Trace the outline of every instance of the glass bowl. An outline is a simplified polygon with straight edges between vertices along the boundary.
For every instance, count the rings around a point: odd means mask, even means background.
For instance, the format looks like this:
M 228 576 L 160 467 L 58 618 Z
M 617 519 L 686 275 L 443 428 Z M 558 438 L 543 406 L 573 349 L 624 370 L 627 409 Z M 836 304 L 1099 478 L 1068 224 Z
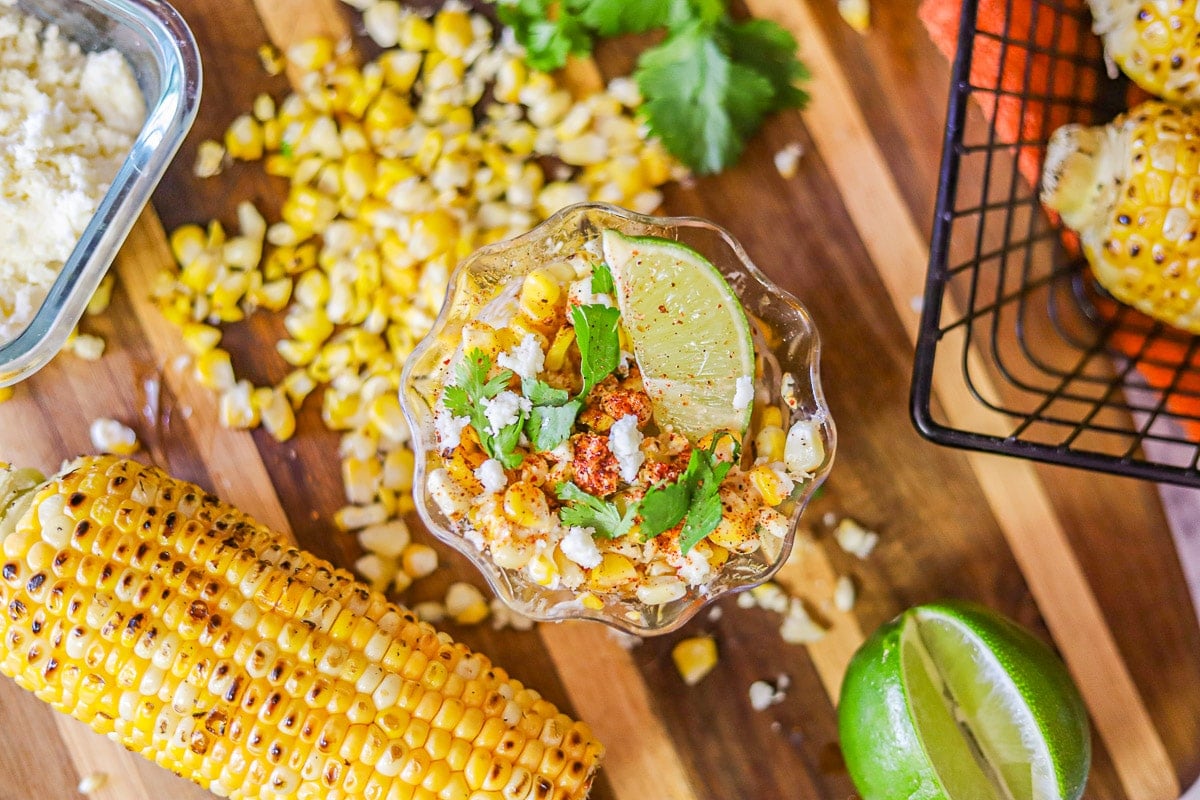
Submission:
M 416 460 L 413 495 L 418 513 L 435 536 L 468 557 L 482 573 L 498 597 L 516 611 L 535 620 L 595 619 L 636 635 L 661 634 L 678 628 L 710 601 L 729 593 L 749 588 L 770 578 L 788 557 L 801 512 L 832 466 L 836 431 L 819 383 L 819 336 L 807 311 L 797 300 L 774 284 L 752 263 L 740 245 L 725 230 L 698 218 L 642 216 L 610 205 L 590 203 L 566 207 L 528 233 L 511 240 L 481 248 L 457 267 L 450 279 L 446 300 L 432 329 L 407 360 L 401 379 L 401 401 L 411 429 Z M 757 365 L 756 408 L 767 403 L 781 409 L 785 429 L 798 420 L 811 420 L 824 452 L 809 481 L 797 481 L 794 493 L 781 509 L 789 518 L 787 532 L 776 547 L 731 557 L 705 586 L 689 588 L 683 598 L 660 605 L 645 605 L 635 599 L 602 594 L 603 608 L 586 608 L 571 589 L 542 587 L 520 571 L 498 567 L 489 557 L 455 530 L 430 493 L 426 480 L 430 459 L 437 459 L 433 409 L 460 347 L 463 324 L 486 315 L 485 307 L 494 299 L 513 290 L 532 268 L 554 260 L 557 254 L 574 252 L 609 227 L 634 235 L 650 235 L 681 241 L 705 256 L 720 270 L 744 304 L 754 336 Z
M 18 9 L 55 25 L 86 52 L 114 48 L 129 62 L 146 102 L 147 114 L 140 133 L 93 216 L 30 323 L 20 334 L 0 345 L 0 387 L 13 384 L 39 369 L 61 349 L 194 120 L 201 94 L 201 62 L 194 38 L 178 12 L 162 0 L 17 0 Z

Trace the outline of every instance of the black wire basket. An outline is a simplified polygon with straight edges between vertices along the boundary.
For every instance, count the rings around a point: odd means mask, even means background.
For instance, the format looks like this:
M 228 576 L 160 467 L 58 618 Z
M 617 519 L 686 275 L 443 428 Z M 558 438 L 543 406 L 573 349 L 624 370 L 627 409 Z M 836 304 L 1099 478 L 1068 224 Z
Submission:
M 1049 135 L 1062 123 L 1105 123 L 1129 106 L 1130 84 L 1110 75 L 1083 0 L 1006 0 L 1004 14 L 982 15 L 975 0 L 963 2 L 952 83 L 930 261 L 912 384 L 912 415 L 919 432 L 935 442 L 1183 485 L 1200 486 L 1200 339 L 1158 323 L 1114 301 L 1096 285 L 1073 240 L 1043 209 L 1038 197 L 1041 162 Z M 941 380 L 965 380 L 977 407 L 946 412 L 934 399 L 934 374 Z

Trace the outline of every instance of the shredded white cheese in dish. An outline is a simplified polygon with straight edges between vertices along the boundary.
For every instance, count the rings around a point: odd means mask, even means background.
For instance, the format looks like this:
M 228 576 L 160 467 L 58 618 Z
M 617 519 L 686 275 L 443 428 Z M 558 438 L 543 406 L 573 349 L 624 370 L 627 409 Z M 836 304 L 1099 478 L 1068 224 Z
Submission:
M 0 250 L 0 343 L 16 336 L 31 320 L 96 209 L 134 141 L 145 115 L 145 103 L 129 65 L 115 50 L 86 54 L 52 25 L 46 26 L 15 8 L 12 0 L 0 0 L 0 226 L 5 244 Z

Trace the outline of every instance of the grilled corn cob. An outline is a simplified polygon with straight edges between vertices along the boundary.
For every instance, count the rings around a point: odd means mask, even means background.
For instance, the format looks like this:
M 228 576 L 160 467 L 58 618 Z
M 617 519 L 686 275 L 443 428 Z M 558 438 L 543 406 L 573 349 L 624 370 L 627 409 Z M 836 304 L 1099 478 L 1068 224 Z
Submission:
M 1043 176 L 1042 201 L 1060 213 L 1065 224 L 1076 230 L 1097 279 L 1115 298 L 1169 324 L 1200 333 L 1200 176 L 1200 113 L 1190 113 L 1157 101 L 1149 101 L 1104 126 L 1088 127 L 1068 125 L 1056 130 L 1048 146 Z
M 1171 101 L 1188 104 L 1200 102 L 1200 23 L 1197 0 L 1177 0 L 1153 3 L 1142 0 L 1089 0 L 1094 20 L 1094 32 L 1103 38 L 1106 54 L 1136 83 L 1148 92 Z
M 236 798 L 340 798 L 502 800 L 509 798 L 581 798 L 586 796 L 603 749 L 585 724 L 572 720 L 502 670 L 354 580 L 351 574 L 283 543 L 275 534 L 210 494 L 148 466 L 115 457 L 85 457 L 48 482 L 32 471 L 0 467 L 0 671 L 56 708 L 87 722 L 98 731 L 221 796 Z

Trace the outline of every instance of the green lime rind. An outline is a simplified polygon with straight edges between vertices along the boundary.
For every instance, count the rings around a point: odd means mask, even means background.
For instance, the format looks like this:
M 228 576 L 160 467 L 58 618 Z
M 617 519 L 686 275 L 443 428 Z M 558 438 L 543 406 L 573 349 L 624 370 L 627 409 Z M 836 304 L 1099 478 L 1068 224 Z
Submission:
M 1048 646 L 1013 622 L 977 604 L 949 600 L 910 609 L 882 627 L 868 638 L 852 658 L 843 682 L 838 709 L 839 734 L 848 770 L 865 800 L 1023 800 L 1077 800 L 1082 795 L 1090 763 L 1090 737 L 1085 706 L 1064 665 Z M 1022 759 L 1012 758 L 1012 731 L 1024 731 Z M 1042 764 L 1041 786 L 1030 764 Z M 943 701 L 947 691 L 963 704 Z M 970 738 L 963 733 L 959 720 L 974 732 Z M 998 777 L 1007 788 L 997 787 Z
M 645 387 L 655 407 L 656 420 L 695 441 L 717 430 L 731 430 L 743 435 L 749 424 L 753 402 L 740 409 L 734 406 L 738 378 L 755 376 L 754 344 L 748 319 L 738 298 L 720 271 L 700 253 L 677 241 L 649 236 L 627 236 L 615 230 L 605 230 L 601 237 L 604 256 L 613 276 L 622 323 L 629 334 Z

